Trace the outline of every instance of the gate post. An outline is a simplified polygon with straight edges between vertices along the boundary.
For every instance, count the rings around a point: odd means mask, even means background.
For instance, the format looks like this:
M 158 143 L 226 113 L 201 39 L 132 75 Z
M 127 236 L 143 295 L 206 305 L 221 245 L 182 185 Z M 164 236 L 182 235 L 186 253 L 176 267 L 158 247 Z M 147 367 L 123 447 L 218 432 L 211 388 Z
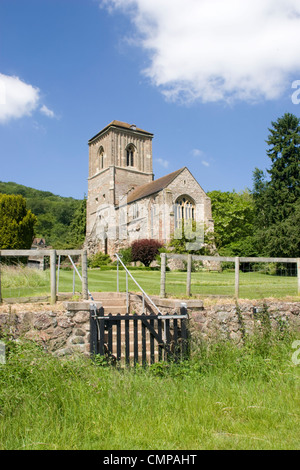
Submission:
M 90 304 L 90 352 L 91 356 L 95 356 L 98 352 L 97 343 L 98 339 L 97 324 L 97 309 L 95 304 Z
M 87 252 L 85 249 L 82 253 L 82 294 L 83 300 L 88 300 L 88 280 L 87 261 Z
M 165 284 L 166 278 L 166 253 L 161 253 L 161 274 L 160 293 L 160 297 L 161 297 L 165 298 L 166 296 Z
M 182 341 L 181 348 L 182 358 L 185 359 L 188 357 L 189 353 L 189 335 L 187 322 L 188 318 L 187 304 L 185 303 L 181 303 L 180 310 L 181 315 L 186 315 L 186 318 L 181 320 L 181 337 Z
M 238 299 L 239 297 L 239 268 L 240 262 L 239 257 L 235 257 L 235 298 Z
M 191 295 L 191 279 L 192 261 L 192 256 L 193 255 L 189 254 L 187 256 L 187 278 L 186 293 L 187 297 L 190 297 Z
M 56 302 L 56 250 L 51 250 L 50 255 L 50 273 L 51 293 L 51 304 L 55 304 Z

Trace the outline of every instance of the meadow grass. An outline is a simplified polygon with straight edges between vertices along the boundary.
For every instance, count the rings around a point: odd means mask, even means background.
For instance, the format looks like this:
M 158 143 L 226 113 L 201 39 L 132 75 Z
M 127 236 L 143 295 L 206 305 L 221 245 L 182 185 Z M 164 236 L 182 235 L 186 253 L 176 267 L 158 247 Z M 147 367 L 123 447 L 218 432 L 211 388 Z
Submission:
M 12 298 L 41 295 L 47 295 L 50 291 L 50 274 L 49 270 L 43 271 L 30 268 L 21 264 L 9 266 L 1 265 L 1 289 L 3 298 L 14 297 Z
M 190 359 L 176 364 L 158 363 L 145 368 L 120 369 L 102 365 L 87 358 L 58 359 L 46 353 L 34 343 L 24 342 L 14 343 L 6 339 L 9 352 L 6 365 L 0 366 L 0 450 L 193 450 L 252 449 L 299 449 L 300 435 L 299 431 L 300 403 L 299 389 L 300 367 L 292 363 L 292 337 L 260 337 L 249 339 L 241 348 L 227 342 L 205 343 L 201 341 L 193 346 Z

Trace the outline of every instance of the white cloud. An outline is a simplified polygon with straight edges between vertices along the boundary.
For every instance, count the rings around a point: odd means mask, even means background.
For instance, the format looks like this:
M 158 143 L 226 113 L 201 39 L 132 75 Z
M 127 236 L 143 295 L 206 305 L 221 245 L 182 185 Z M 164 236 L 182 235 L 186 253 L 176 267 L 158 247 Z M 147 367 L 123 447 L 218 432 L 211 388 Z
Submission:
M 46 116 L 50 118 L 54 118 L 55 117 L 55 113 L 51 110 L 45 105 L 44 105 L 40 108 L 40 112 Z
M 260 99 L 277 99 L 285 89 L 290 88 L 290 73 L 300 73 L 300 4 L 299 0 L 138 0 L 101 0 L 101 5 L 110 9 L 119 8 L 126 14 L 130 14 L 140 38 L 139 44 L 149 52 L 150 64 L 144 72 L 154 85 L 160 88 L 166 97 L 172 100 L 194 101 L 199 99 L 203 102 L 225 101 L 229 102 L 234 100 L 253 101 Z
M 156 162 L 158 162 L 158 164 L 165 168 L 168 168 L 169 164 L 169 161 L 159 158 L 155 159 Z
M 0 73 L 0 123 L 4 123 L 12 119 L 20 118 L 27 115 L 31 115 L 38 105 L 39 99 L 39 89 L 31 85 L 26 83 L 16 76 L 8 76 Z
M 194 157 L 202 157 L 204 156 L 204 152 L 202 150 L 198 149 L 193 149 L 192 152 L 191 152 Z
M 210 166 L 210 164 L 207 160 L 203 159 L 206 157 L 205 152 L 200 149 L 196 148 L 192 150 L 191 153 L 195 158 L 202 159 L 201 162 L 202 165 L 208 167 Z

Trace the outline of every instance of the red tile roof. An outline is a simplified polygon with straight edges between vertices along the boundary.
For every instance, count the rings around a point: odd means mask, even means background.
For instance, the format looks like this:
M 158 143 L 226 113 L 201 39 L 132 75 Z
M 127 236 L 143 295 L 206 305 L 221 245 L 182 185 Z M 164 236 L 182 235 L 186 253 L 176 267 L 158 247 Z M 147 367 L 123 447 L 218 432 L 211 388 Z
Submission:
M 141 199 L 158 192 L 167 187 L 185 168 L 184 166 L 183 168 L 171 173 L 151 182 L 138 187 L 129 194 L 127 198 L 127 203 L 131 203 L 137 200 Z
M 128 130 L 132 130 L 137 132 L 146 134 L 150 136 L 153 136 L 153 134 L 149 132 L 144 130 L 137 127 L 133 124 L 130 124 L 123 122 L 115 120 L 114 120 L 104 128 L 97 134 L 89 140 L 89 143 L 99 136 L 110 127 L 115 127 L 122 128 Z

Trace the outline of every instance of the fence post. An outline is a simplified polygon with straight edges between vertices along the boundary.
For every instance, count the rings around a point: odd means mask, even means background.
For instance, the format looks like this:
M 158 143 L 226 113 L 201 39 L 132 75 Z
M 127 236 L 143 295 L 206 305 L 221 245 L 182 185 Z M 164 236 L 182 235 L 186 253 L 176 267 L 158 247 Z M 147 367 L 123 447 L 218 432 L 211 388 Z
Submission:
M 239 257 L 235 257 L 235 296 L 237 300 L 239 297 L 239 267 L 240 263 L 239 261 Z
M 165 284 L 166 278 L 166 253 L 161 253 L 161 273 L 160 292 L 160 297 L 161 297 L 165 298 L 166 296 Z
M 51 295 L 51 304 L 55 304 L 56 302 L 56 250 L 51 250 L 50 255 L 50 275 Z
M 129 314 L 129 299 L 128 282 L 128 272 L 126 269 L 126 313 Z
M 298 294 L 300 297 L 300 258 L 298 258 L 297 261 L 297 271 L 298 287 Z M 1 297 L 1 291 L 0 293 L 0 299 Z
M 57 295 L 59 292 L 59 283 L 60 267 L 61 255 L 59 255 L 58 260 L 58 264 L 57 279 L 57 286 L 56 284 L 57 291 Z
M 87 252 L 85 249 L 82 253 L 82 294 L 83 300 L 88 300 L 88 280 L 87 261 Z
M 117 258 L 117 292 L 119 292 L 119 258 Z
M 186 294 L 189 298 L 191 295 L 191 279 L 192 261 L 192 256 L 193 255 L 189 254 L 187 256 L 187 281 L 186 290 Z

